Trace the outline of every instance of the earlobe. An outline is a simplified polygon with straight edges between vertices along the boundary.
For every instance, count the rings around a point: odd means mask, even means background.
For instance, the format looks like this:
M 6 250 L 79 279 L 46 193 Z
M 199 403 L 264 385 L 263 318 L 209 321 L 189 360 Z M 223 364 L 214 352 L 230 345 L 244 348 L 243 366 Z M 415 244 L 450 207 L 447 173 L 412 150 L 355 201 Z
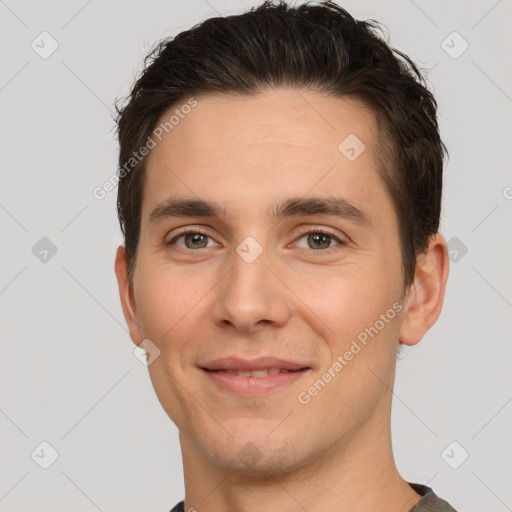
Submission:
M 136 309 L 132 286 L 129 281 L 128 274 L 128 266 L 126 256 L 126 251 L 124 246 L 119 246 L 116 253 L 115 266 L 115 271 L 118 283 L 119 293 L 124 317 L 130 332 L 130 336 L 134 344 L 138 345 L 142 342 L 143 338 L 136 315 Z
M 407 295 L 402 324 L 400 330 L 400 341 L 406 345 L 416 345 L 436 321 L 441 313 L 449 270 L 449 263 L 446 239 L 439 233 L 431 237 L 428 250 L 418 258 L 414 281 Z

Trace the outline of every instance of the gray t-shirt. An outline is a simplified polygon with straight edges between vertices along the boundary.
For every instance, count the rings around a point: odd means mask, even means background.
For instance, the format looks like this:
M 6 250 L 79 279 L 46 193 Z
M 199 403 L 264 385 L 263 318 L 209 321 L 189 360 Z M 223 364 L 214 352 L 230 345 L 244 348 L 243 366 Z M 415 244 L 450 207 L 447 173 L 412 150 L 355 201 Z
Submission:
M 411 487 L 419 494 L 423 497 L 420 500 L 409 512 L 457 512 L 454 508 L 444 500 L 438 497 L 431 488 L 421 484 L 412 483 L 408 482 Z
M 437 496 L 431 488 L 421 484 L 412 483 L 408 482 L 411 487 L 419 494 L 423 497 L 420 500 L 409 512 L 458 512 L 453 508 L 447 502 Z M 185 512 L 184 505 L 184 501 L 180 501 L 170 512 Z

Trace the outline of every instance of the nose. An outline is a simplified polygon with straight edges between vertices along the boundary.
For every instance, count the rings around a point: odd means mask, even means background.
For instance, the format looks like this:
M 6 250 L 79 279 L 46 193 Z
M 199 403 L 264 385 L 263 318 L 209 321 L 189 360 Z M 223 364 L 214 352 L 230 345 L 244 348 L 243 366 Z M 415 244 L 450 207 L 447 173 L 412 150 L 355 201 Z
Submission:
M 254 333 L 263 326 L 280 327 L 285 325 L 290 316 L 290 293 L 280 279 L 275 275 L 279 273 L 270 267 L 264 252 L 254 261 L 249 263 L 237 254 L 233 254 L 233 267 L 216 289 L 212 311 L 215 324 L 224 328 L 228 326 L 245 333 Z

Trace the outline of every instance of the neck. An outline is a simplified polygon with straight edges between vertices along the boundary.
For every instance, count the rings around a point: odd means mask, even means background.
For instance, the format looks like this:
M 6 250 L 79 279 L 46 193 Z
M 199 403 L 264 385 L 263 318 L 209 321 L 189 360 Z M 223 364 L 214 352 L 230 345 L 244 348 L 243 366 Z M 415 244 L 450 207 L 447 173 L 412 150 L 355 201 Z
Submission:
M 383 418 L 375 417 L 356 432 L 347 432 L 346 437 L 339 440 L 307 463 L 291 471 L 273 474 L 269 472 L 241 472 L 220 467 L 214 464 L 198 451 L 190 438 L 180 432 L 186 492 L 185 510 L 196 510 L 200 512 L 263 512 L 278 510 L 282 512 L 295 512 L 302 509 L 311 512 L 352 512 L 356 510 L 371 510 L 377 512 L 408 512 L 421 498 L 399 474 L 393 458 L 390 433 L 390 414 Z

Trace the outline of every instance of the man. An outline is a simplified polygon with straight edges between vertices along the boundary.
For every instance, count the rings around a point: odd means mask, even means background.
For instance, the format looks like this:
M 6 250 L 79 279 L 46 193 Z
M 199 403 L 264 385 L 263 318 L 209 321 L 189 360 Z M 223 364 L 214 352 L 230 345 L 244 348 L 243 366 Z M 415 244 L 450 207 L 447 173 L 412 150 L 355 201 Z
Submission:
M 444 149 L 437 126 L 436 104 L 414 64 L 379 38 L 372 23 L 357 21 L 335 3 L 290 5 L 267 2 L 242 15 L 211 19 L 159 45 L 119 113 L 120 169 L 118 212 L 126 244 L 118 248 L 115 264 L 123 310 L 134 343 L 146 349 L 152 383 L 163 407 L 180 432 L 186 496 L 172 511 L 226 512 L 231 511 L 386 512 L 453 511 L 431 488 L 402 479 L 393 460 L 390 431 L 390 416 L 397 348 L 418 343 L 440 315 L 448 273 L 446 240 L 438 233 Z

